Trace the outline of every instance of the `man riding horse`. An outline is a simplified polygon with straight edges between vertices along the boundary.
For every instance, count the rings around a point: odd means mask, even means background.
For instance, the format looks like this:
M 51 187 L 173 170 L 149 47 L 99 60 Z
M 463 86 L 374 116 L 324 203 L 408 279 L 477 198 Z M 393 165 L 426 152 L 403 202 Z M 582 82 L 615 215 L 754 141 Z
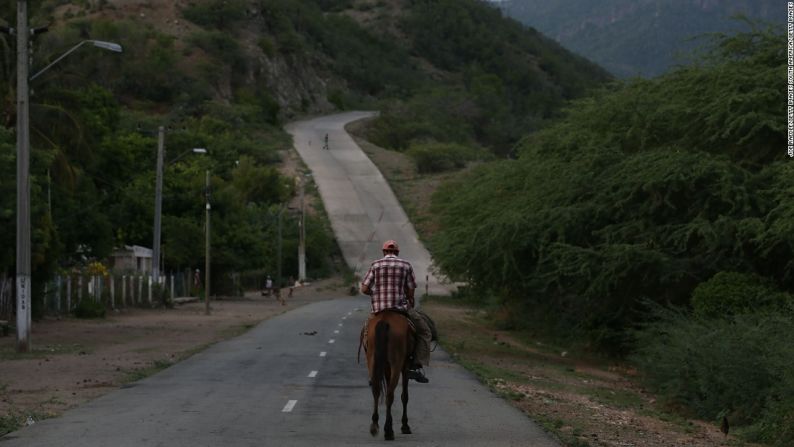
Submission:
M 399 253 L 399 247 L 395 241 L 389 240 L 384 243 L 382 248 L 384 257 L 373 262 L 361 284 L 361 293 L 371 296 L 371 303 L 372 307 L 370 319 L 376 314 L 384 310 L 396 310 L 406 315 L 416 329 L 416 347 L 411 359 L 413 363 L 409 366 L 408 377 L 420 383 L 428 383 L 429 381 L 422 371 L 422 365 L 429 365 L 430 344 L 432 335 L 428 321 L 429 317 L 415 309 L 415 303 L 414 292 L 417 286 L 413 269 L 409 262 L 398 257 Z

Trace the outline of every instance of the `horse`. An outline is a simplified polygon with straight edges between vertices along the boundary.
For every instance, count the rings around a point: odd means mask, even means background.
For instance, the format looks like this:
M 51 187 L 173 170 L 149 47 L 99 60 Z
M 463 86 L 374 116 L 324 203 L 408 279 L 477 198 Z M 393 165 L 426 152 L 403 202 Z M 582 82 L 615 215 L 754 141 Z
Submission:
M 377 435 L 379 430 L 378 423 L 379 419 L 378 408 L 381 397 L 385 392 L 386 418 L 384 425 L 384 440 L 394 440 L 394 432 L 392 426 L 392 420 L 391 407 L 394 400 L 394 392 L 402 376 L 402 394 L 401 398 L 403 406 L 402 423 L 401 430 L 403 434 L 411 434 L 411 430 L 408 424 L 407 409 L 408 397 L 408 380 L 407 375 L 409 364 L 409 357 L 414 349 L 414 340 L 411 328 L 407 317 L 399 312 L 386 310 L 378 313 L 370 319 L 367 326 L 366 355 L 373 401 L 373 412 L 370 433 L 373 437 Z

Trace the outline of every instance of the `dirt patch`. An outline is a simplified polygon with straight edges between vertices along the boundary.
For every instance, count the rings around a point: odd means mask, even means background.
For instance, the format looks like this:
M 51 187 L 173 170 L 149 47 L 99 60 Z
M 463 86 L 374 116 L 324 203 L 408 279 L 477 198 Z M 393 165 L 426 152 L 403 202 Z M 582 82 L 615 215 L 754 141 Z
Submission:
M 0 421 L 6 421 L 5 430 L 14 429 L 11 419 L 18 423 L 30 416 L 35 420 L 56 416 L 64 411 L 115 389 L 128 382 L 140 379 L 183 359 L 214 343 L 241 334 L 264 320 L 308 303 L 347 296 L 341 278 L 331 278 L 295 290 L 292 297 L 287 297 L 284 306 L 273 297 L 264 297 L 254 291 L 245 297 L 211 302 L 211 315 L 205 315 L 205 305 L 198 302 L 185 304 L 172 309 L 132 309 L 111 313 L 108 318 L 100 320 L 48 319 L 34 323 L 32 329 L 33 352 L 21 355 L 15 352 L 15 337 L 0 337 Z
M 723 435 L 715 424 L 684 418 L 668 410 L 640 385 L 631 368 L 597 359 L 585 359 L 537 341 L 519 332 L 508 332 L 494 329 L 479 309 L 446 298 L 425 300 L 422 308 L 435 319 L 440 331 L 444 348 L 460 363 L 475 373 L 486 384 L 570 446 L 651 447 L 693 446 L 698 447 L 747 445 L 732 437 Z

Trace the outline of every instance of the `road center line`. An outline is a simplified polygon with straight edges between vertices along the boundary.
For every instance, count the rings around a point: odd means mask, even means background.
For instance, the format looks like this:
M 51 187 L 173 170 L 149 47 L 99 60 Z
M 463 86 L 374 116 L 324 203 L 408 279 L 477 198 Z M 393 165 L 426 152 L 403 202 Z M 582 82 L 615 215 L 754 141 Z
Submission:
M 334 330 L 334 332 L 335 334 L 339 334 L 339 330 Z
M 336 341 L 334 339 L 330 339 L 328 343 L 331 344 L 332 344 Z
M 318 372 L 319 371 L 311 371 L 308 375 L 308 377 L 313 378 L 317 376 Z
M 282 410 L 282 412 L 291 412 L 296 404 L 297 402 L 297 400 L 289 400 Z
M 319 356 L 322 357 L 324 357 L 328 354 L 324 351 L 322 351 Z

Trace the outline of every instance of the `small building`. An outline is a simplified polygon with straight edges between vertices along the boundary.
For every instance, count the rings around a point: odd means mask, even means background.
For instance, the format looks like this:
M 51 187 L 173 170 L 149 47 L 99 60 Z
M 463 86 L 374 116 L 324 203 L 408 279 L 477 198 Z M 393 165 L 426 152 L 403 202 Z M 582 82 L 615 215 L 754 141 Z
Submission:
M 152 249 L 135 245 L 129 246 L 125 246 L 116 250 L 111 254 L 112 268 L 113 272 L 138 273 L 149 273 L 152 269 Z

